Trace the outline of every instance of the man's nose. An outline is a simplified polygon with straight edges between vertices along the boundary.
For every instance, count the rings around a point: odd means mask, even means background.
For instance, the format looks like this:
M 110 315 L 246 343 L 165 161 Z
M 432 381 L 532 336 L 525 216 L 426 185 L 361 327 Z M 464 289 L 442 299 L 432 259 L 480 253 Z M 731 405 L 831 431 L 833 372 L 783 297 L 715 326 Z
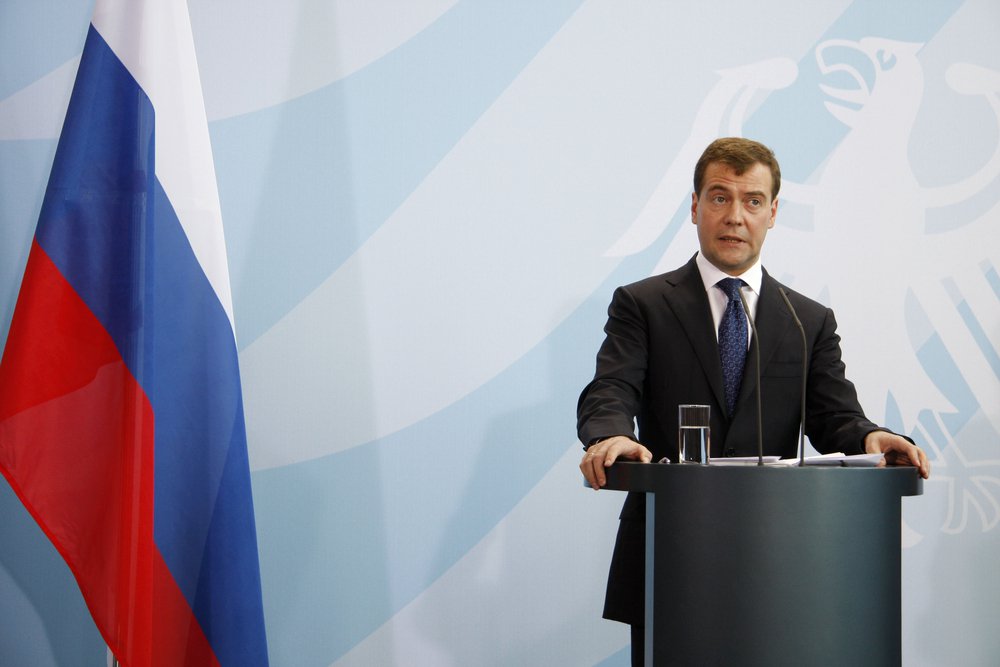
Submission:
M 726 222 L 729 224 L 742 225 L 745 221 L 744 217 L 745 213 L 741 202 L 734 200 L 727 209 L 726 214 Z

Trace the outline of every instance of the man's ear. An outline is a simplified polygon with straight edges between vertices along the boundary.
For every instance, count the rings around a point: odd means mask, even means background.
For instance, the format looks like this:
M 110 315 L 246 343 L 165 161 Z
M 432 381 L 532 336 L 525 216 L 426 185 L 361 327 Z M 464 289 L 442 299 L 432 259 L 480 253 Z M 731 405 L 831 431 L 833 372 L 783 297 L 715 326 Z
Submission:
M 691 217 L 691 221 L 693 224 L 697 224 L 697 217 L 698 193 L 692 193 Z

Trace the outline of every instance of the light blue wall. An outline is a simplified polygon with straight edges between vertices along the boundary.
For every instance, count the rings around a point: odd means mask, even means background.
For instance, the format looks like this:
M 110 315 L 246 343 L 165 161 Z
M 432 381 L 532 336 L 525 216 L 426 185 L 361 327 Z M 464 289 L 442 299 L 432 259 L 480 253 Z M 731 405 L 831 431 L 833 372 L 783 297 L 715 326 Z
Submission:
M 916 438 L 930 454 L 935 471 L 922 497 L 904 500 L 903 648 L 906 665 L 994 665 L 1000 655 L 1000 239 L 1000 6 L 991 0 L 849 0 L 688 3 L 603 0 L 501 1 L 190 1 L 227 234 L 244 386 L 270 652 L 274 665 L 627 665 L 627 629 L 599 618 L 620 496 L 583 490 L 576 467 L 575 400 L 591 373 L 612 288 L 682 263 L 697 247 L 688 212 L 691 169 L 702 148 L 715 136 L 742 133 L 773 146 L 786 178 L 776 226 L 767 239 L 764 262 L 775 276 L 836 307 L 849 371 L 872 418 Z M 92 4 L 0 3 L 0 344 L 5 338 Z M 104 650 L 69 573 L 6 486 L 0 487 L 0 664 L 103 664 Z

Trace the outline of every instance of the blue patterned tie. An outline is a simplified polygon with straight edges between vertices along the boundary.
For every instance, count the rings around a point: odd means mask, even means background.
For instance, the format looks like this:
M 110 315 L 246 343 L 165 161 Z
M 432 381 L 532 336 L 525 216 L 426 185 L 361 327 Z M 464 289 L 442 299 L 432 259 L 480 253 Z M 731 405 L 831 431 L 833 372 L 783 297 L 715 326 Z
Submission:
M 739 292 L 741 287 L 746 283 L 736 278 L 725 278 L 715 285 L 727 294 L 729 301 L 720 323 L 718 333 L 720 358 L 722 366 L 728 415 L 733 414 L 737 397 L 739 393 L 747 350 L 747 323 Z

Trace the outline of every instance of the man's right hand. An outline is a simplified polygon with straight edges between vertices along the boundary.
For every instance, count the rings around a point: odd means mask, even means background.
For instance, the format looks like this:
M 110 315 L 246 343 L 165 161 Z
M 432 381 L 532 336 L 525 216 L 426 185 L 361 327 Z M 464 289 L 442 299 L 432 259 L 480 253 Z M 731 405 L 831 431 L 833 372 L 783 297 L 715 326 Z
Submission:
M 580 468 L 588 483 L 594 490 L 598 490 L 606 484 L 605 469 L 610 466 L 619 458 L 639 461 L 648 464 L 652 459 L 652 453 L 643 445 L 629 438 L 622 436 L 614 436 L 593 444 L 586 451 L 580 464 Z

